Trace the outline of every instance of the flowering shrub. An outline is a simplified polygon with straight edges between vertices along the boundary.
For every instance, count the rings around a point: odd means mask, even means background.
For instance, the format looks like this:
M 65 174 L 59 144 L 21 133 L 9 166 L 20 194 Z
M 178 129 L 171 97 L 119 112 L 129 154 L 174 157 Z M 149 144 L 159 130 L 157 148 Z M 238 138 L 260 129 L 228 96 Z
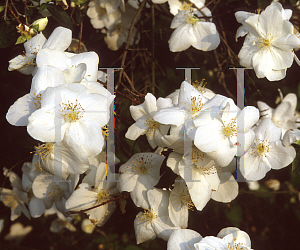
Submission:
M 297 107 L 299 91 L 297 66 L 300 62 L 296 55 L 300 45 L 298 11 L 296 2 L 249 0 L 203 1 L 175 1 L 71 0 L 73 1 L 7 2 L 0 9 L 3 16 L 0 26 L 2 50 L 12 48 L 7 58 L 3 57 L 6 68 L 2 69 L 5 105 L 3 127 L 6 131 L 2 138 L 6 143 L 0 193 L 1 207 L 0 228 L 1 248 L 24 247 L 39 249 L 47 244 L 49 249 L 193 249 L 278 249 L 284 247 L 288 238 L 291 247 L 297 246 L 297 236 L 292 228 L 300 227 L 300 179 L 299 164 L 300 118 Z M 40 229 L 40 239 L 33 239 L 36 231 Z

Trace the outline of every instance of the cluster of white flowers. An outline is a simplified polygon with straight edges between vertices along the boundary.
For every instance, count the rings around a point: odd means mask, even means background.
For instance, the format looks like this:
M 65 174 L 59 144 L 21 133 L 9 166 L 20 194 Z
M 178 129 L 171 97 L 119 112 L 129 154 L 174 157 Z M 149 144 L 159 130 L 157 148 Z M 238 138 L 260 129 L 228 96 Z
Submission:
M 25 54 L 10 60 L 9 69 L 33 76 L 30 92 L 17 100 L 9 109 L 6 116 L 8 123 L 17 126 L 26 126 L 30 136 L 42 142 L 36 149 L 32 162 L 24 163 L 22 169 L 23 175 L 21 180 L 14 172 L 4 169 L 4 173 L 9 179 L 13 189 L 1 188 L 0 200 L 11 209 L 11 220 L 16 220 L 23 212 L 26 217 L 40 217 L 52 208 L 58 213 L 59 219 L 52 225 L 53 231 L 66 226 L 70 231 L 75 230 L 66 217 L 68 213 L 85 212 L 92 224 L 86 222 L 83 226 L 87 232 L 92 232 L 95 226 L 103 226 L 116 209 L 115 198 L 120 198 L 122 192 L 128 192 L 134 204 L 145 211 L 137 213 L 134 223 L 137 244 L 159 237 L 168 242 L 168 249 L 251 249 L 250 237 L 244 232 L 232 227 L 222 229 L 217 237 L 209 236 L 204 238 L 197 232 L 187 229 L 190 207 L 202 211 L 210 199 L 225 203 L 232 202 L 238 195 L 238 184 L 233 172 L 240 171 L 246 181 L 259 181 L 272 169 L 281 169 L 291 164 L 297 153 L 291 144 L 300 139 L 299 115 L 296 111 L 297 96 L 291 93 L 284 97 L 276 109 L 272 109 L 265 102 L 258 102 L 258 108 L 250 106 L 240 109 L 231 98 L 213 92 L 199 84 L 193 84 L 183 81 L 179 89 L 165 98 L 157 98 L 149 92 L 142 104 L 130 107 L 130 112 L 135 122 L 128 129 L 125 137 L 133 141 L 145 134 L 154 152 L 136 153 L 120 167 L 118 175 L 110 170 L 118 161 L 113 152 L 105 152 L 106 126 L 110 119 L 110 107 L 115 97 L 98 82 L 98 55 L 93 52 L 75 54 L 64 51 L 71 45 L 72 31 L 58 26 L 47 40 L 41 32 L 25 43 Z M 294 32 L 293 25 L 288 21 L 291 16 L 291 10 L 284 10 L 279 3 L 274 3 L 259 14 L 236 12 L 237 21 L 243 24 L 237 32 L 236 38 L 247 35 L 239 56 L 242 66 L 253 67 L 258 77 L 266 77 L 270 80 L 281 80 L 293 62 L 294 54 L 293 49 L 300 46 L 300 40 Z M 204 51 L 214 50 L 219 44 L 220 39 L 215 26 L 208 17 L 212 14 L 204 5 L 205 0 L 191 1 L 194 5 L 178 1 L 169 0 L 170 10 L 175 16 L 170 27 L 175 29 L 169 41 L 171 51 L 183 51 L 191 46 Z M 126 41 L 131 23 L 136 12 L 136 2 L 129 0 L 125 7 L 124 1 L 95 0 L 90 2 L 87 14 L 96 29 L 106 29 L 106 42 L 110 49 L 116 50 Z M 178 176 L 170 189 L 161 189 L 154 187 L 159 183 L 161 166 L 164 162 Z M 137 34 L 132 36 L 131 44 L 139 38 Z M 153 3 L 164 3 L 164 1 L 153 0 Z M 162 151 L 169 151 L 166 157 Z
M 245 179 L 250 181 L 262 179 L 270 169 L 280 169 L 289 165 L 296 156 L 295 148 L 289 145 L 298 139 L 300 132 L 295 136 L 296 130 L 290 131 L 298 126 L 299 116 L 295 111 L 297 98 L 295 94 L 290 94 L 285 97 L 275 111 L 259 101 L 259 106 L 261 110 L 261 119 L 257 108 L 248 106 L 241 110 L 235 105 L 233 100 L 224 96 L 216 94 L 198 84 L 193 86 L 184 80 L 180 89 L 176 91 L 167 98 L 155 98 L 152 94 L 148 93 L 145 98 L 145 102 L 140 105 L 130 107 L 131 115 L 136 122 L 129 128 L 125 136 L 133 141 L 145 133 L 149 143 L 153 148 L 157 147 L 168 148 L 172 150 L 167 159 L 167 165 L 178 176 L 172 190 L 159 190 L 153 187 L 159 182 L 159 170 L 164 157 L 152 153 L 136 154 L 125 164 L 120 167 L 120 191 L 128 191 L 136 206 L 144 208 L 145 212 L 137 216 L 135 228 L 138 243 L 151 239 L 156 236 L 164 239 L 172 233 L 177 227 L 186 228 L 188 224 L 188 208 L 192 206 L 201 211 L 210 199 L 221 202 L 231 202 L 238 194 L 238 185 L 235 178 L 232 174 L 239 168 Z M 168 215 L 169 220 L 164 222 L 164 228 L 159 217 Z M 160 222 L 160 232 L 154 224 Z M 144 226 L 151 221 L 152 227 Z M 282 138 L 290 142 L 283 144 Z M 274 116 L 267 117 L 266 111 Z M 160 209 L 156 208 L 157 203 L 161 204 Z M 170 230 L 169 226 L 173 226 L 173 230 Z M 288 130 L 287 136 L 283 134 Z M 277 122 L 276 118 L 282 122 Z
M 95 174 L 94 168 L 102 172 L 96 182 L 99 183 L 106 175 L 106 159 L 105 144 L 105 137 L 106 125 L 110 119 L 109 112 L 110 106 L 114 99 L 114 95 L 110 94 L 97 80 L 98 76 L 98 65 L 99 59 L 97 53 L 91 52 L 76 54 L 64 52 L 69 46 L 73 35 L 70 30 L 59 26 L 53 32 L 47 41 L 42 32 L 24 44 L 26 53 L 15 58 L 10 61 L 9 70 L 16 69 L 23 73 L 33 75 L 30 93 L 18 99 L 9 109 L 6 116 L 8 122 L 16 126 L 27 126 L 27 131 L 33 138 L 42 142 L 36 149 L 32 162 L 25 163 L 22 168 L 23 174 L 22 180 L 14 173 L 5 171 L 11 182 L 13 190 L 1 189 L 1 200 L 8 206 L 12 208 L 12 220 L 16 219 L 22 211 L 27 217 L 38 217 L 44 214 L 45 210 L 53 206 L 66 216 L 66 201 L 72 202 L 72 193 L 78 182 L 80 174 L 87 173 L 86 180 L 90 183 L 88 172 Z M 109 165 L 115 164 L 113 156 L 109 153 Z M 95 179 L 91 185 L 95 186 Z M 100 191 L 100 185 L 96 185 Z
M 109 49 L 114 50 L 118 50 L 127 39 L 129 33 L 129 29 L 137 11 L 138 5 L 137 1 L 129 1 L 125 6 L 124 0 L 115 0 L 111 1 L 105 0 L 96 0 L 90 2 L 87 14 L 90 19 L 91 23 L 95 29 L 102 29 L 102 33 L 107 33 L 104 39 Z M 133 28 L 133 33 L 131 37 L 130 44 L 131 45 L 139 41 L 139 35 L 136 28 Z
M 294 54 L 293 49 L 299 48 L 300 44 L 300 39 L 297 31 L 289 20 L 292 15 L 292 11 L 288 9 L 284 9 L 280 3 L 276 2 L 272 2 L 272 4 L 259 14 L 255 14 L 242 11 L 235 12 L 236 20 L 243 25 L 237 30 L 236 38 L 247 35 L 242 48 L 239 54 L 240 64 L 246 67 L 253 67 L 258 78 L 266 78 L 271 81 L 275 81 L 283 79 L 286 75 L 286 70 L 291 67 L 295 55 Z M 297 57 L 296 62 L 300 65 Z

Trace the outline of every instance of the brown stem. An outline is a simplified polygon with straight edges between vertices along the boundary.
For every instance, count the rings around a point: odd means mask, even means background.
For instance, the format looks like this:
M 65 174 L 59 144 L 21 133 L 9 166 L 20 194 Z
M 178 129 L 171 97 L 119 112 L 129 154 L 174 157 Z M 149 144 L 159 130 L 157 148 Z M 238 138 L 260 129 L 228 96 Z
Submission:
M 79 36 L 78 51 L 78 55 L 81 51 L 81 42 L 82 38 L 83 26 L 83 20 L 80 24 L 80 31 Z M 81 13 L 80 14 L 81 16 Z
M 225 75 L 223 71 L 222 66 L 219 59 L 218 54 L 216 50 L 214 50 L 214 53 L 216 60 L 220 73 L 220 77 L 218 77 L 218 80 L 219 84 L 223 86 L 227 93 L 231 98 L 235 100 L 236 99 L 231 92 L 227 89 L 225 79 Z
M 118 87 L 118 85 L 121 81 L 124 69 L 125 62 L 128 51 L 129 45 L 130 47 L 130 42 L 131 36 L 133 32 L 133 27 L 134 29 L 135 24 L 137 21 L 139 16 L 143 9 L 146 4 L 147 0 L 143 0 L 143 1 L 140 6 L 132 22 L 130 27 L 124 52 L 121 64 L 122 71 L 121 69 L 117 85 Z
M 7 6 L 9 9 L 11 13 L 18 22 L 20 24 L 22 24 L 19 19 L 16 15 L 12 9 L 9 5 L 8 3 Z
M 6 0 L 5 6 L 4 17 L 5 22 L 7 18 L 7 10 L 8 4 L 8 0 Z
M 116 197 L 112 199 L 102 203 L 94 206 L 90 208 L 78 211 L 68 211 L 67 213 L 68 215 L 73 214 L 83 213 L 85 212 L 93 209 L 104 205 L 119 199 L 128 197 L 131 194 L 127 194 L 125 195 Z
M 133 99 L 128 96 L 117 90 L 114 91 L 121 95 L 130 100 L 133 102 L 135 102 L 137 104 L 141 104 L 141 103 Z M 99 80 L 97 81 L 106 86 L 107 86 L 107 84 Z

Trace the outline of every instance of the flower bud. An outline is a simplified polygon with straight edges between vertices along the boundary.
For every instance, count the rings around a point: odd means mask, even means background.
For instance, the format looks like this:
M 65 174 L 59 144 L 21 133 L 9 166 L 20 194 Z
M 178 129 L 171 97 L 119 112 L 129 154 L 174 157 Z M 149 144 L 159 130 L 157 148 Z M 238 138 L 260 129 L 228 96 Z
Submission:
M 43 31 L 45 29 L 48 22 L 48 18 L 46 16 L 45 18 L 41 18 L 37 20 L 32 23 L 32 27 L 33 27 L 37 26 L 37 28 L 38 26 L 37 31 Z

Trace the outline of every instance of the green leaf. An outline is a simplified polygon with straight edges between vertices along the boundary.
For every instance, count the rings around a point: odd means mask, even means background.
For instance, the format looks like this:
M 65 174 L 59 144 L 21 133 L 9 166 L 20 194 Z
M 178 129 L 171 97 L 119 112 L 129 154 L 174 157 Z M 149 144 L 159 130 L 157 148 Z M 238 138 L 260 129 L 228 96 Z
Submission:
M 15 44 L 20 44 L 26 42 L 26 39 L 22 36 L 20 36 L 17 40 Z
M 16 29 L 15 25 L 4 23 L 6 22 L 4 22 L 0 24 L 0 48 L 6 48 L 14 44 L 16 40 L 18 35 Z
M 42 4 L 41 4 L 39 9 L 39 13 L 42 12 L 42 11 L 47 9 L 48 7 L 48 3 L 44 3 Z
M 0 12 L 2 12 L 5 8 L 5 6 L 0 6 Z
M 25 16 L 31 16 L 33 13 L 33 8 L 28 7 L 28 9 L 25 9 Z
M 242 219 L 242 208 L 238 205 L 234 205 L 234 207 L 233 205 L 229 211 L 225 211 L 225 214 L 227 218 L 231 223 L 234 226 L 239 227 L 240 223 Z
M 59 6 L 49 5 L 47 9 L 51 14 L 56 21 L 63 26 L 72 30 L 73 27 L 71 18 L 69 16 L 63 9 L 61 6 Z
M 298 148 L 296 151 L 297 153 L 295 158 L 293 162 L 292 163 L 292 173 L 293 173 L 298 169 L 300 168 L 300 151 Z M 299 145 L 299 141 L 298 141 L 295 143 Z

